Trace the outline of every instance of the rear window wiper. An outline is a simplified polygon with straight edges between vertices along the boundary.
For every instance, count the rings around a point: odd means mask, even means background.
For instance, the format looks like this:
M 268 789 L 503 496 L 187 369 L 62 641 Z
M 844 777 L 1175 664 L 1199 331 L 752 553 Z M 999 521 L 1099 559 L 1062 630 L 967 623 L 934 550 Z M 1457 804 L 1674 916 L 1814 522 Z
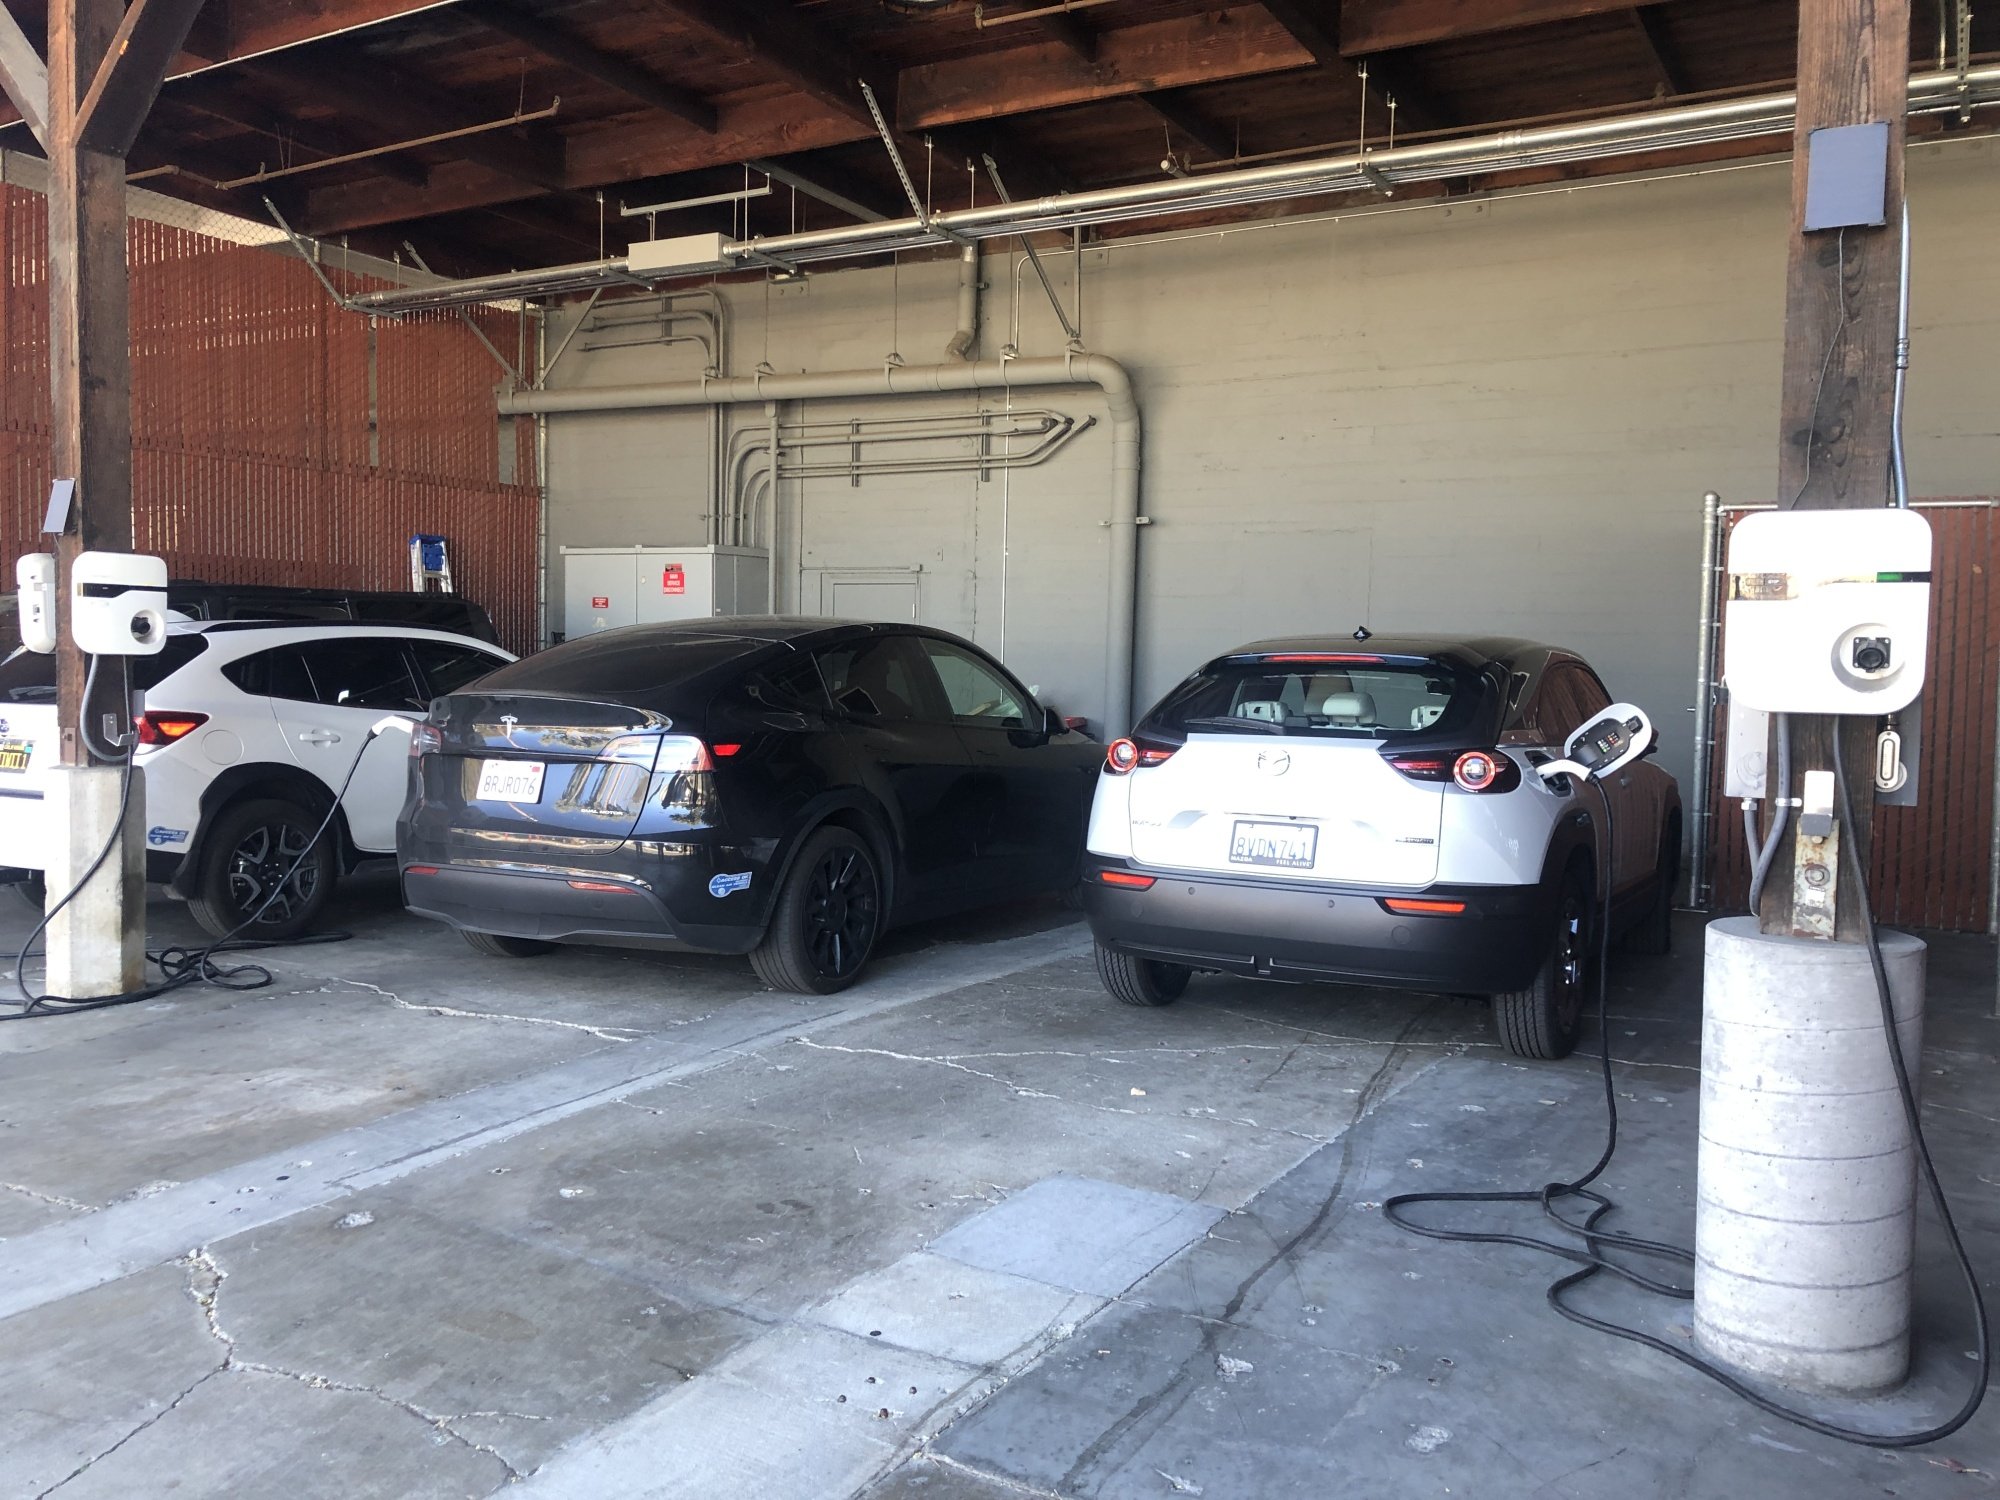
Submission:
M 1231 730 L 1244 730 L 1281 735 L 1285 733 L 1285 726 L 1277 722 L 1229 715 L 1191 717 L 1180 721 L 1184 728 L 1204 727 Z

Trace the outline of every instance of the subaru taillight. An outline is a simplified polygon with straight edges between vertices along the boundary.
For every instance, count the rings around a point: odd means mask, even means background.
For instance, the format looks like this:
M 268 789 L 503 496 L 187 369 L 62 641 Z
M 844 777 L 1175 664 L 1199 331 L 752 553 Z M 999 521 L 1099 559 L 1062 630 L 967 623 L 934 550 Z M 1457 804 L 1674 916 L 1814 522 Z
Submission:
M 160 746 L 173 743 L 185 737 L 208 721 L 208 716 L 201 713 L 148 710 L 142 714 L 137 723 L 137 743 L 141 746 Z
M 1126 774 L 1135 769 L 1157 766 L 1169 759 L 1179 747 L 1137 737 L 1126 737 L 1112 741 L 1106 748 L 1106 770 L 1112 774 Z

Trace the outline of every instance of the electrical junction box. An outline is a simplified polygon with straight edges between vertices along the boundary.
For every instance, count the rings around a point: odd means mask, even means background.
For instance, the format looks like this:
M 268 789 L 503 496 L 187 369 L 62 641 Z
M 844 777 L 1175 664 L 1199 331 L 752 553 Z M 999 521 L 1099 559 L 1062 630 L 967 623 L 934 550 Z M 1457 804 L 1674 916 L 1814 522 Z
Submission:
M 564 638 L 574 639 L 622 625 L 768 613 L 769 557 L 763 549 L 716 546 L 680 548 L 638 546 L 610 547 L 561 547 L 564 566 Z
M 1727 558 L 1723 675 L 1733 703 L 1769 713 L 1881 715 L 1903 709 L 1918 697 L 1925 678 L 1932 555 L 1932 530 L 1922 515 L 1903 509 L 1764 511 L 1741 520 L 1731 535 Z
M 652 276 L 699 271 L 720 271 L 740 268 L 723 251 L 725 237 L 717 232 L 634 242 L 628 248 L 627 263 L 633 274 Z

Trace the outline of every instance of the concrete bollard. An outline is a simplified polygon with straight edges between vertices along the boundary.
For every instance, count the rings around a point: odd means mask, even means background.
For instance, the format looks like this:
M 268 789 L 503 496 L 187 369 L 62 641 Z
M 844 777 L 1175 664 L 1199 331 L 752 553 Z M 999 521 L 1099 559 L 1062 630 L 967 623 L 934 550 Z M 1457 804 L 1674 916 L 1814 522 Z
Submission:
M 1879 1002 L 1866 945 L 1763 935 L 1751 916 L 1711 922 L 1706 937 L 1694 1312 L 1695 1335 L 1706 1351 L 1744 1372 L 1798 1389 L 1831 1393 L 1873 1393 L 1901 1383 L 1908 1371 L 1914 1235 L 1915 1155 L 1882 1029 Z M 1879 934 L 1904 1055 L 1916 1086 L 1925 988 L 1925 944 L 1905 933 Z

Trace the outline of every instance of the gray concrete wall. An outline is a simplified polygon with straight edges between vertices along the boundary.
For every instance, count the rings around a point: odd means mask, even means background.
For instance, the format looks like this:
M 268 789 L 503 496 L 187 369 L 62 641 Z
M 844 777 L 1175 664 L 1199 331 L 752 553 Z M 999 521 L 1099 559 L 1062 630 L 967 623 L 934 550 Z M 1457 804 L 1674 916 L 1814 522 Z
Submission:
M 1092 248 L 1083 255 L 1086 342 L 1132 370 L 1146 424 L 1137 702 L 1147 704 L 1201 658 L 1263 634 L 1353 628 L 1515 631 L 1575 647 L 1597 663 L 1614 692 L 1648 705 L 1664 727 L 1664 763 L 1684 778 L 1689 767 L 1700 497 L 1710 487 L 1739 503 L 1773 498 L 1789 163 L 1761 162 L 1688 176 L 1278 222 Z M 817 609 L 819 568 L 919 568 L 922 618 L 992 648 L 1067 712 L 1101 711 L 1109 448 L 1100 400 L 1089 390 L 1023 393 L 1016 401 L 1101 419 L 1046 466 L 1024 471 L 786 485 L 785 603 Z M 1909 166 L 1917 271 L 1909 438 L 1912 487 L 1930 496 L 2000 491 L 2000 256 L 2000 145 L 1983 141 L 1915 149 Z M 693 412 L 564 417 L 551 420 L 551 595 L 560 620 L 560 544 L 702 541 L 704 416 Z M 953 263 L 816 273 L 804 286 L 728 288 L 735 318 L 732 372 L 877 368 L 893 350 L 911 364 L 938 362 L 953 325 Z M 987 257 L 983 352 L 1060 353 L 1062 332 L 1012 253 Z M 686 347 L 568 354 L 554 385 L 693 377 L 700 355 Z M 820 403 L 813 419 L 971 408 L 971 397 L 924 403 Z M 1066 294 L 1073 268 L 1065 255 L 1053 267 Z

